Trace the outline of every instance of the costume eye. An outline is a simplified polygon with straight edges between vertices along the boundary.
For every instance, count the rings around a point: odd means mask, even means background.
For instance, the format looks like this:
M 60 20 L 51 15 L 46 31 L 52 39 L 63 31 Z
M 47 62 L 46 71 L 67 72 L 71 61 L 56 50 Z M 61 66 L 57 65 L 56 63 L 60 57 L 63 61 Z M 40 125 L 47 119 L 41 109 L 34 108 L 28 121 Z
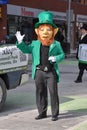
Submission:
M 44 31 L 44 28 L 40 28 L 40 31 Z
M 47 28 L 47 31 L 51 31 L 51 28 Z

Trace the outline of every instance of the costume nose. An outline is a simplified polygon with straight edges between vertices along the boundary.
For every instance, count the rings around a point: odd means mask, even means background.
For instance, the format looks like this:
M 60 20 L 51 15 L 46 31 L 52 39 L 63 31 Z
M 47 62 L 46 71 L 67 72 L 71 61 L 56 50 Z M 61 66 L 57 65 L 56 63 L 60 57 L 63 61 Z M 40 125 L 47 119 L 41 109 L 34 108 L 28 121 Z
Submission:
M 48 34 L 47 30 L 45 28 L 44 33 L 44 34 Z

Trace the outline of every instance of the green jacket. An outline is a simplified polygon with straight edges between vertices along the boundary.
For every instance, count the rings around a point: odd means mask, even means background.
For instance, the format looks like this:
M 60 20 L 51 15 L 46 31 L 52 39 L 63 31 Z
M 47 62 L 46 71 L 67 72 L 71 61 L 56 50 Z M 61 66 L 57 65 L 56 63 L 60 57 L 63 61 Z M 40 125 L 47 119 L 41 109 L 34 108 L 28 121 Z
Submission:
M 34 80 L 35 76 L 36 66 L 40 64 L 40 48 L 41 42 L 38 40 L 33 40 L 31 44 L 27 45 L 23 42 L 19 44 L 17 42 L 16 44 L 19 49 L 24 53 L 31 53 L 32 55 L 32 77 Z M 59 42 L 58 41 L 54 41 L 54 43 L 50 45 L 49 52 L 49 56 L 54 56 L 56 58 L 56 62 L 54 63 L 51 62 L 51 64 L 54 64 L 54 69 L 55 69 L 58 76 L 58 83 L 60 79 L 59 69 L 58 68 L 58 63 L 64 59 L 65 55 Z

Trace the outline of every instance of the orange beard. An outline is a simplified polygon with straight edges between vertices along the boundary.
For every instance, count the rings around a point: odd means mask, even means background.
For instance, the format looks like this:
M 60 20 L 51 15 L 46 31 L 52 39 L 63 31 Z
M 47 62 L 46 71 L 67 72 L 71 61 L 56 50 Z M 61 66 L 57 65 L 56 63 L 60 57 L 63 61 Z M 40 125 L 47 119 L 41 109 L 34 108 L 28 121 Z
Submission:
M 50 40 L 46 38 L 47 39 L 42 40 L 38 34 L 38 40 L 40 40 L 42 44 L 43 45 L 48 46 L 52 44 L 54 40 L 54 38 L 53 36 Z

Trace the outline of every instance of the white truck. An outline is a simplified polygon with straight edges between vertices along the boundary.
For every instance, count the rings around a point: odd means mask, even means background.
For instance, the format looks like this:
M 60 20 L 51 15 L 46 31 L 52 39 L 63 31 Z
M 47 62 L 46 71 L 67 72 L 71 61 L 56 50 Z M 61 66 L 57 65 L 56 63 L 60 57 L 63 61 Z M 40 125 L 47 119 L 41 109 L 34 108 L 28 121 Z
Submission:
M 7 44 L 2 45 L 4 44 L 0 45 L 0 111 L 1 111 L 5 103 L 6 98 L 7 94 L 7 90 L 13 89 L 20 85 L 22 79 L 22 75 L 26 73 L 27 71 L 26 72 L 28 65 L 28 55 L 23 54 L 16 46 L 17 45 Z

